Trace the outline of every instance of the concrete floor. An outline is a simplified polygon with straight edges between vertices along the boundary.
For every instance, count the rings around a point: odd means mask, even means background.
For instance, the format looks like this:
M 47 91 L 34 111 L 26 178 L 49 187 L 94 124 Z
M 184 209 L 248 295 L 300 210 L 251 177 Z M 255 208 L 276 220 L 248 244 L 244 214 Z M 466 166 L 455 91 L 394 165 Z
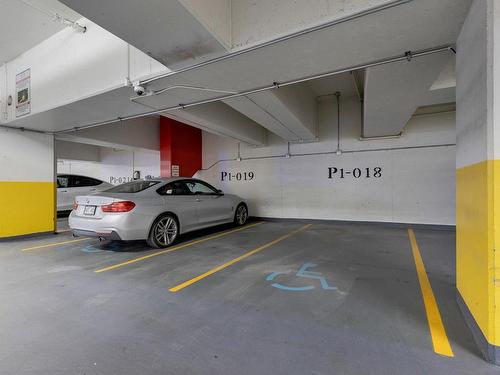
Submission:
M 0 375 L 113 374 L 353 374 L 497 374 L 499 370 L 482 360 L 455 302 L 454 268 L 455 231 L 416 228 L 415 233 L 455 356 L 447 359 L 434 353 L 406 228 L 367 224 L 317 223 L 176 293 L 169 292 L 170 288 L 303 226 L 306 222 L 268 222 L 99 274 L 95 270 L 156 252 L 141 242 L 99 245 L 94 239 L 25 251 L 29 247 L 73 240 L 69 232 L 0 242 Z M 308 270 L 323 273 L 330 288 L 323 289 L 319 280 L 297 277 L 296 272 L 306 263 L 317 264 Z M 232 227 L 220 227 L 181 238 L 183 243 L 215 234 Z M 315 286 L 311 290 L 297 291 L 278 289 L 273 283 L 295 288 Z M 275 272 L 283 272 L 270 281 L 265 279 Z

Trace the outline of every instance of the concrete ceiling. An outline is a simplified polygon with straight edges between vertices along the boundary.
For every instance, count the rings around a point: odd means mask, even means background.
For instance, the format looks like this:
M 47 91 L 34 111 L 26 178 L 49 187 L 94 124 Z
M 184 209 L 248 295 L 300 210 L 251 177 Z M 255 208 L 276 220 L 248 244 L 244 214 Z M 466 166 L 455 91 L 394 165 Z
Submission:
M 237 92 L 304 77 L 324 72 L 346 68 L 397 55 L 409 50 L 414 51 L 455 42 L 472 0 L 415 0 L 406 4 L 310 33 L 282 42 L 194 69 L 165 77 L 148 84 L 148 89 L 157 90 L 178 85 L 194 85 L 200 87 Z M 71 104 L 66 110 L 58 109 L 17 120 L 10 124 L 17 126 L 35 127 L 46 130 L 58 130 L 123 116 L 128 113 L 147 112 L 150 108 L 161 109 L 182 103 L 186 104 L 201 99 L 219 98 L 223 94 L 219 92 L 173 89 L 159 96 L 142 99 L 143 105 L 130 103 L 129 99 L 133 94 L 131 88 L 122 88 L 118 98 L 115 93 L 108 101 L 104 93 L 98 99 L 88 99 Z M 328 94 L 338 90 L 347 96 L 356 94 L 349 81 L 349 74 L 343 74 L 325 80 L 311 81 L 307 84 L 318 95 Z M 95 106 L 91 111 L 89 106 Z
M 355 87 L 353 78 L 351 73 L 344 73 L 324 78 L 313 80 L 307 83 L 318 97 L 327 95 L 331 95 L 338 91 L 344 97 L 348 97 L 357 96 L 356 88 Z
M 97 24 L 170 68 L 172 68 L 221 55 L 227 52 L 226 46 L 195 17 L 182 1 L 174 0 L 150 0 L 146 1 L 128 0 L 60 0 Z
M 57 135 L 57 139 L 61 140 L 90 145 L 125 150 L 135 150 L 160 151 L 160 116 L 151 117 L 153 116 L 119 122 L 102 127 L 91 128 L 74 133 L 66 133 Z
M 112 121 L 120 117 L 137 115 L 149 109 L 141 105 L 130 101 L 130 87 L 124 86 L 92 97 L 87 98 L 56 108 L 29 116 L 22 117 L 10 123 L 9 125 L 47 131 L 58 131 L 74 127 L 78 127 L 102 121 Z
M 57 13 L 65 17 L 74 21 L 82 17 L 79 14 L 55 0 L 0 0 L 0 64 L 11 60 L 66 27 L 60 23 L 54 21 L 53 15 Z
M 179 82 L 186 78 L 200 86 L 213 87 L 230 91 L 241 91 L 307 76 L 364 63 L 397 55 L 409 50 L 413 51 L 455 42 L 472 0 L 415 0 L 406 4 L 295 38 L 281 43 L 265 47 L 255 51 L 158 80 L 150 84 L 150 88 L 155 90 L 170 86 L 172 78 Z

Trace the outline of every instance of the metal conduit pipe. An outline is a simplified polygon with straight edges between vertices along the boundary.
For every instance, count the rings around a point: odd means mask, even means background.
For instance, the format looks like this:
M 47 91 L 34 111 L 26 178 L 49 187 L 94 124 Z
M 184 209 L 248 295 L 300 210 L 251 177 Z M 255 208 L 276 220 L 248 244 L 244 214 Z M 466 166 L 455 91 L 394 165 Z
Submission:
M 394 135 L 378 136 L 369 136 L 371 137 L 360 136 L 359 139 L 361 141 L 380 140 L 394 139 L 398 139 L 399 138 L 403 135 L 403 131 L 402 131 L 399 133 Z
M 214 89 L 206 87 L 193 86 L 187 85 L 175 85 L 171 86 L 157 90 L 148 92 L 146 94 L 130 98 L 131 101 L 136 102 L 136 100 L 145 98 L 156 95 L 160 95 L 168 91 L 176 89 L 184 89 L 198 91 L 203 91 L 219 93 L 232 94 L 238 93 L 235 91 L 230 91 L 226 90 Z
M 286 158 L 297 157 L 312 156 L 325 155 L 338 155 L 336 151 L 326 151 L 324 152 L 302 153 L 294 154 L 288 153 L 284 155 L 273 155 L 257 157 L 222 159 L 217 161 L 206 168 L 201 169 L 201 171 L 206 171 L 223 162 L 236 161 L 254 160 L 269 159 Z M 456 143 L 449 143 L 447 144 L 424 145 L 416 146 L 406 146 L 396 147 L 382 148 L 370 149 L 348 150 L 343 150 L 342 154 L 348 154 L 370 152 L 393 151 L 400 150 L 422 149 L 429 148 L 452 147 L 456 146 Z
M 48 135 L 52 135 L 56 134 L 54 132 L 39 130 L 30 128 L 20 127 L 11 126 L 4 124 L 0 124 L 0 129 L 14 130 L 24 132 L 29 132 Z
M 340 147 L 340 125 L 341 127 L 340 118 L 340 101 L 341 95 L 340 91 L 337 91 L 335 94 L 336 98 L 337 110 L 337 145 L 336 154 L 339 155 L 343 152 L 342 151 Z
M 353 66 L 323 73 L 283 82 L 275 82 L 270 85 L 258 88 L 221 96 L 210 99 L 183 104 L 146 112 L 140 114 L 123 117 L 72 128 L 54 132 L 54 134 L 65 133 L 96 127 L 124 120 L 128 120 L 153 115 L 157 115 L 166 112 L 183 109 L 224 100 L 231 99 L 288 86 L 316 79 L 325 78 L 330 76 L 353 71 L 387 64 L 396 62 L 405 61 L 437 53 L 441 53 L 449 51 L 455 46 L 447 45 L 428 49 L 420 50 L 415 52 L 407 51 L 400 55 L 385 59 L 377 60 L 372 62 Z
M 359 12 L 354 13 L 350 15 L 309 28 L 282 36 L 260 44 L 224 55 L 219 57 L 195 64 L 173 71 L 166 73 L 140 81 L 141 85 L 156 81 L 163 78 L 182 73 L 218 62 L 222 61 L 254 51 L 269 46 L 305 35 L 313 32 L 322 30 L 372 14 L 412 2 L 413 0 L 394 0 L 387 3 L 369 8 Z
M 231 53 L 203 62 L 163 74 L 141 81 L 140 84 L 146 84 L 173 75 L 182 73 L 247 53 L 281 42 L 299 37 L 313 32 L 318 31 L 359 18 L 412 2 L 413 0 L 395 0 L 385 4 L 377 6 L 316 26 L 280 37 L 258 45 Z M 154 113 L 147 112 L 142 114 L 109 120 L 64 130 L 52 132 L 46 132 L 26 127 L 21 129 L 25 131 L 30 131 L 39 133 L 50 134 L 65 133 L 93 127 L 105 125 L 117 122 L 121 120 L 125 120 L 143 117 L 167 111 L 168 109 L 158 111 L 154 111 Z M 77 31 L 85 32 L 86 29 L 75 23 Z M 0 124 L 0 128 L 7 128 L 18 129 L 18 128 Z M 454 45 L 448 48 L 455 53 Z M 171 109 L 185 108 L 180 105 Z M 237 96 L 253 93 L 250 91 Z M 330 74 L 341 74 L 341 70 L 337 73 Z M 255 92 L 265 91 L 263 90 L 256 90 Z M 349 71 L 356 69 L 343 70 Z M 217 98 L 215 101 L 222 100 Z M 206 104 L 201 101 L 200 104 Z

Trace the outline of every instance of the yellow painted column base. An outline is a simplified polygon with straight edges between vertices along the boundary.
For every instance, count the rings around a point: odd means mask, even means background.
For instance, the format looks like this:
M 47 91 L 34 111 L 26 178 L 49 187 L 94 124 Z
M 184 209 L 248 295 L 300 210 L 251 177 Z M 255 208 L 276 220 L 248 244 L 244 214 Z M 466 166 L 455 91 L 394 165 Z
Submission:
M 0 238 L 55 231 L 56 230 L 55 185 L 53 182 L 4 182 L 0 181 Z
M 488 354 L 490 361 L 496 362 L 498 347 L 500 347 L 500 311 L 495 306 L 500 296 L 500 290 L 496 283 L 500 276 L 499 267 L 499 258 L 495 254 L 495 249 L 499 249 L 500 241 L 500 160 L 489 160 L 457 169 L 456 177 L 457 203 L 456 209 L 457 225 L 457 286 L 461 308 L 470 326 L 483 353 Z

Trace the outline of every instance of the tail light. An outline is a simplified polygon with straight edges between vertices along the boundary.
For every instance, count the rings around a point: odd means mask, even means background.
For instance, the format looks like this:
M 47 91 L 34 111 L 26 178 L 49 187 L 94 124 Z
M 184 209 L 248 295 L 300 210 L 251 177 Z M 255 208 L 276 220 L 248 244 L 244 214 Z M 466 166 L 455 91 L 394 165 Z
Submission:
M 131 201 L 118 201 L 120 202 L 115 202 L 111 204 L 101 206 L 101 210 L 104 212 L 111 213 L 124 212 L 128 212 L 135 208 L 135 203 Z
M 72 209 L 76 211 L 78 208 L 78 204 L 75 202 L 77 201 L 73 202 Z

